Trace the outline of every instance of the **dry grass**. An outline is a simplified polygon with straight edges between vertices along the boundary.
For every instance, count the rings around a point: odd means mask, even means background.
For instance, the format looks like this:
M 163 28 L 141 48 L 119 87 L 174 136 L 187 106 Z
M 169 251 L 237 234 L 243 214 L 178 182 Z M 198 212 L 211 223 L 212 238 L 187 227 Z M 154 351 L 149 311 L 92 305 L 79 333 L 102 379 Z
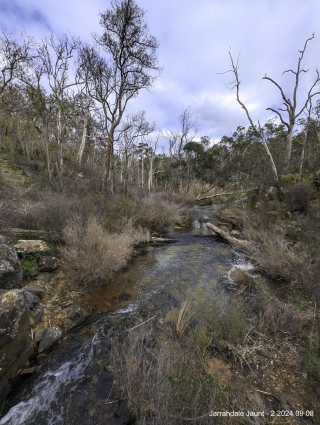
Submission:
M 186 299 L 181 305 L 180 309 L 176 311 L 175 310 L 176 322 L 175 327 L 178 337 L 182 337 L 190 326 L 192 320 L 194 316 L 194 309 L 192 304 L 190 300 Z
M 241 291 L 242 290 L 250 292 L 255 288 L 255 284 L 254 280 L 250 274 L 245 270 L 244 269 L 239 267 L 236 267 L 232 270 L 231 271 L 230 276 L 233 281 L 238 287 Z
M 102 284 L 116 272 L 125 266 L 130 258 L 132 251 L 133 239 L 127 234 L 108 234 L 95 217 L 91 217 L 88 221 L 83 222 L 81 218 L 75 217 L 65 228 L 63 233 L 66 245 L 61 250 L 63 261 L 63 266 L 66 272 L 68 272 L 74 282 L 87 287 L 97 286 Z
M 206 364 L 200 363 L 193 347 L 182 345 L 179 340 L 173 340 L 168 338 L 159 345 L 156 339 L 156 331 L 150 326 L 146 328 L 133 330 L 129 333 L 126 340 L 122 343 L 114 338 L 112 346 L 112 360 L 113 370 L 117 371 L 116 378 L 124 392 L 119 396 L 126 399 L 130 410 L 140 423 L 144 424 L 161 425 L 165 424 L 176 425 L 188 423 L 207 424 L 212 423 L 212 419 L 207 415 L 213 407 L 218 407 L 229 389 L 220 386 L 217 374 L 211 374 L 207 372 L 208 368 Z M 152 337 L 153 344 L 148 343 Z
M 272 278 L 278 280 L 297 281 L 299 278 L 301 269 L 304 259 L 298 256 L 290 242 L 285 239 L 284 231 L 282 227 L 281 227 L 275 225 L 269 228 L 259 228 L 257 229 L 251 226 L 246 226 L 244 237 L 250 241 L 250 253 L 251 261 L 259 265 L 259 268 Z
M 167 199 L 164 195 L 153 193 L 155 194 L 150 194 L 150 196 L 141 200 L 133 220 L 137 224 L 150 229 L 157 232 L 161 233 L 170 226 L 177 222 L 181 221 L 182 208 L 176 203 Z
M 311 321 L 312 317 L 312 313 L 297 311 L 292 305 L 275 300 L 272 303 L 264 307 L 260 313 L 258 328 L 260 331 L 276 339 L 283 340 L 301 339 L 303 335 L 303 331 Z

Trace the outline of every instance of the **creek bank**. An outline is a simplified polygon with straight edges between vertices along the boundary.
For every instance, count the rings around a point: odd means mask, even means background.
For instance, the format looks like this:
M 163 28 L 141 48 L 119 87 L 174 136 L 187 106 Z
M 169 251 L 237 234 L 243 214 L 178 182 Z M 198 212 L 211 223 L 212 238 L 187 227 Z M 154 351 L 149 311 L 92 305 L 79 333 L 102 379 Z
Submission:
M 72 300 L 63 300 L 56 296 L 52 298 L 52 293 L 55 292 L 54 283 L 56 276 L 53 272 L 57 269 L 56 257 L 50 255 L 50 250 L 47 244 L 40 240 L 19 240 L 15 247 L 10 238 L 5 236 L 0 236 L 0 282 L 1 286 L 0 295 L 0 405 L 2 405 L 11 389 L 18 381 L 18 376 L 32 373 L 36 371 L 38 366 L 46 357 L 52 346 L 60 341 L 69 329 L 73 329 L 84 322 L 90 314 Z M 33 269 L 29 271 L 29 282 L 23 282 L 23 270 L 19 256 L 33 265 Z

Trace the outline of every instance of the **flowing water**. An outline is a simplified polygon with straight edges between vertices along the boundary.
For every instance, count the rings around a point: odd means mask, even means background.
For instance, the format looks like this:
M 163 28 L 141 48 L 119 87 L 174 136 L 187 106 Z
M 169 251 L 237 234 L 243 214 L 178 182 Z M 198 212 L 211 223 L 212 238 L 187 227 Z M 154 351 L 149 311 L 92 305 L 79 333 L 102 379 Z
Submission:
M 0 421 L 0 425 L 17 425 L 21 424 L 36 425 L 88 425 L 108 423 L 119 423 L 114 419 L 113 390 L 113 378 L 107 360 L 107 354 L 110 349 L 110 339 L 121 335 L 132 323 L 133 318 L 138 316 L 147 318 L 156 315 L 158 320 L 163 320 L 167 312 L 174 307 L 178 307 L 188 294 L 197 302 L 197 298 L 215 298 L 219 280 L 222 276 L 226 276 L 235 263 L 239 260 L 229 247 L 222 242 L 204 226 L 207 221 L 215 222 L 212 210 L 207 207 L 198 207 L 191 228 L 171 230 L 168 236 L 177 239 L 177 243 L 147 248 L 144 253 L 133 260 L 128 268 L 115 277 L 107 286 L 93 297 L 91 303 L 94 313 L 86 324 L 82 328 L 69 333 L 57 350 L 53 351 L 34 376 L 22 384 L 11 399 L 5 415 Z

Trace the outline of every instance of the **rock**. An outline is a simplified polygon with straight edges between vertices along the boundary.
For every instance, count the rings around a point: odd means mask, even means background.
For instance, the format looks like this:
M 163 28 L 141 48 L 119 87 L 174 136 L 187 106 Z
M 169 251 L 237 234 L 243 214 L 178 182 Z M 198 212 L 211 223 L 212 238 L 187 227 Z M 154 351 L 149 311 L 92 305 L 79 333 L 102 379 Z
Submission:
M 28 306 L 33 311 L 40 302 L 40 298 L 32 293 L 28 291 L 23 290 L 26 302 Z
M 1 377 L 3 378 L 0 378 L 0 406 L 3 406 L 7 396 L 11 390 L 12 388 L 8 381 L 5 377 Z
M 43 316 L 47 308 L 46 306 L 40 306 L 35 310 L 31 312 L 35 325 L 38 325 L 40 323 Z
M 64 308 L 72 307 L 74 303 L 73 302 L 72 300 L 69 300 L 66 302 L 61 303 L 61 307 Z
M 38 350 L 39 354 L 46 350 L 53 345 L 59 341 L 62 335 L 62 331 L 60 327 L 56 326 L 51 328 L 46 329 L 40 341 Z
M 23 289 L 26 291 L 30 292 L 38 297 L 42 298 L 45 288 L 44 286 L 37 284 L 30 284 L 32 285 L 25 286 Z
M 69 328 L 71 328 L 83 323 L 87 318 L 88 318 L 89 314 L 86 310 L 83 309 L 79 306 L 75 304 L 74 303 L 73 307 L 67 316 L 64 322 L 65 323 L 66 323 L 66 319 L 68 319 L 72 322 Z
M 38 366 L 34 366 L 26 369 L 23 369 L 19 374 L 19 376 L 23 376 L 30 375 L 34 373 L 38 370 Z
M 118 300 L 124 301 L 128 301 L 133 297 L 129 294 L 127 293 L 124 293 L 120 294 L 118 298 L 120 299 Z
M 16 250 L 20 253 L 33 253 L 46 252 L 50 250 L 49 246 L 43 241 L 41 240 L 19 240 L 15 246 Z
M 47 359 L 48 355 L 43 353 L 41 355 L 40 353 L 37 357 L 37 363 L 38 365 L 42 363 Z
M 38 271 L 41 272 L 53 272 L 57 267 L 56 258 L 51 256 L 45 256 L 41 258 L 38 263 Z
M 4 375 L 9 380 L 14 377 L 18 369 L 24 366 L 30 356 L 34 353 L 35 345 L 31 337 L 30 316 L 30 310 L 26 301 L 24 291 L 18 290 L 11 290 L 4 294 L 0 298 L 0 321 L 1 325 L 0 334 L 0 376 Z
M 36 343 L 40 342 L 40 341 L 42 338 L 47 329 L 45 328 L 43 328 L 39 329 L 39 328 L 35 330 L 34 335 L 34 340 Z
M 12 289 L 15 288 L 21 288 L 23 275 L 22 271 L 21 264 L 18 258 L 17 253 L 11 240 L 9 237 L 1 236 L 0 234 L 0 288 Z

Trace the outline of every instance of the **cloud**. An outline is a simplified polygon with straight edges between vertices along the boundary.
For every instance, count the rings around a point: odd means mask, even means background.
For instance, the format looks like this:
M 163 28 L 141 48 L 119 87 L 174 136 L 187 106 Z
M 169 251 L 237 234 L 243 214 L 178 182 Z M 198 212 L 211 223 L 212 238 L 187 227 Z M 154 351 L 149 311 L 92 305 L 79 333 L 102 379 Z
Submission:
M 6 26 L 8 19 L 11 27 L 13 23 L 17 26 L 23 27 L 35 24 L 41 26 L 47 30 L 51 30 L 51 27 L 47 18 L 45 14 L 38 8 L 29 4 L 27 5 L 23 2 L 12 0 L 5 0 L 0 3 L 0 11 L 1 13 L 0 22 L 2 26 Z
M 225 134 L 230 134 L 239 125 L 248 125 L 247 117 L 236 100 L 235 92 L 227 89 L 224 84 L 232 81 L 232 74 L 219 75 L 218 73 L 230 69 L 228 50 L 231 44 L 235 59 L 240 53 L 239 72 L 241 82 L 240 95 L 250 111 L 253 120 L 263 122 L 270 117 L 270 111 L 266 111 L 266 107 L 281 108 L 282 98 L 277 87 L 261 78 L 266 74 L 276 80 L 283 88 L 286 96 L 292 96 L 294 81 L 293 74 L 282 74 L 285 69 L 296 69 L 299 52 L 303 47 L 305 40 L 315 32 L 316 38 L 310 42 L 302 64 L 309 72 L 301 76 L 301 83 L 299 87 L 298 104 L 302 105 L 307 91 L 313 82 L 320 55 L 320 2 L 316 0 L 305 2 L 298 0 L 214 0 L 163 0 L 159 2 L 144 0 L 136 0 L 139 6 L 145 10 L 150 32 L 159 40 L 159 63 L 164 69 L 155 86 L 155 94 L 142 92 L 137 100 L 130 104 L 130 110 L 145 109 L 148 116 L 156 120 L 161 128 L 178 129 L 180 125 L 178 118 L 185 107 L 190 106 L 192 114 L 196 117 L 199 133 L 218 139 Z M 16 31 L 21 25 L 28 32 L 40 39 L 52 31 L 58 36 L 67 31 L 88 41 L 92 32 L 100 32 L 99 13 L 109 8 L 111 0 L 44 0 L 2 0 L 0 4 L 1 22 L 7 26 L 9 31 Z

